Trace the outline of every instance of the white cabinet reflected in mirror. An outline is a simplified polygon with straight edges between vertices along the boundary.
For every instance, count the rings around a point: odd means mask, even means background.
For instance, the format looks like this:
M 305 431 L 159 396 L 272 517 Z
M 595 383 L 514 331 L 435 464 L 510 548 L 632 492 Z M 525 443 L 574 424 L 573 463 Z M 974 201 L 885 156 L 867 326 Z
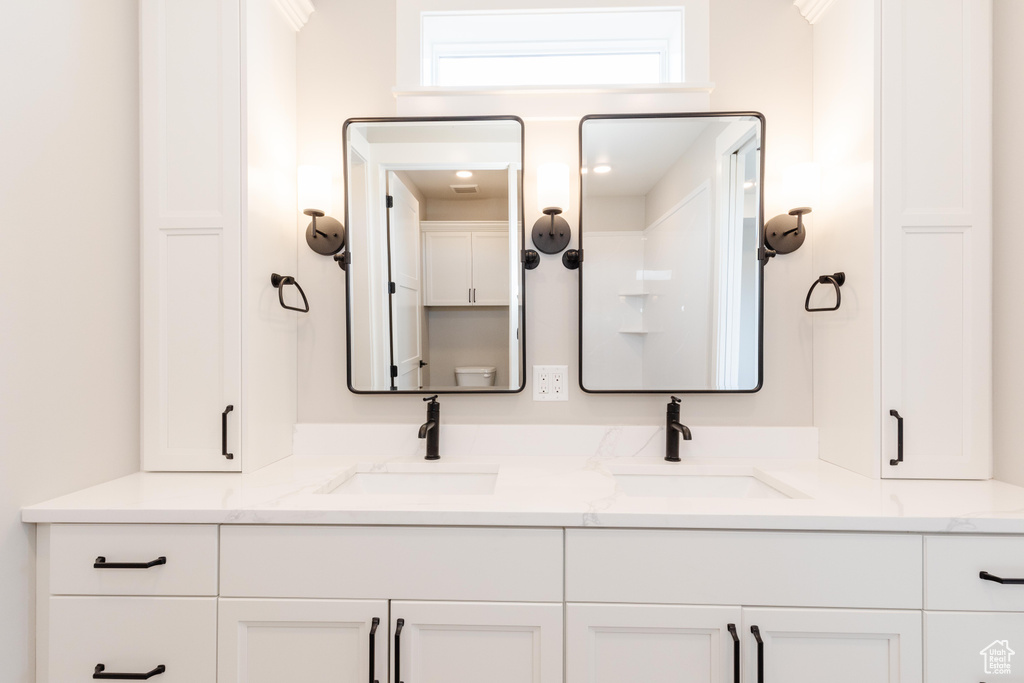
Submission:
M 720 114 L 597 115 L 585 117 L 580 124 L 581 179 L 580 356 L 582 389 L 591 392 L 755 392 L 762 383 L 762 262 L 759 258 L 763 217 L 763 115 L 752 112 Z
M 351 119 L 345 122 L 346 227 L 351 262 L 347 269 L 348 385 L 356 393 L 396 393 L 517 392 L 524 387 L 522 224 L 523 124 L 519 118 L 503 117 L 413 119 Z

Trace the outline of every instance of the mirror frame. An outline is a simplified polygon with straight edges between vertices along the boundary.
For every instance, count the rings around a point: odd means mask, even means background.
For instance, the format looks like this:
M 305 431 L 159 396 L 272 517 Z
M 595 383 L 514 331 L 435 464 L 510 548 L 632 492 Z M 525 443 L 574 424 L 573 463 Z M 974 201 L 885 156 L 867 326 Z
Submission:
M 522 393 L 526 385 L 526 271 L 523 256 L 525 248 L 525 228 L 519 227 L 520 250 L 518 259 L 520 276 L 519 347 L 521 362 L 518 388 L 460 391 L 456 389 L 438 390 L 377 390 L 357 389 L 352 386 L 352 262 L 345 269 L 346 368 L 346 381 L 349 392 L 360 395 L 418 395 L 451 394 L 455 395 L 508 394 Z M 348 119 L 343 123 L 342 140 L 344 191 L 344 225 L 349 227 L 348 142 L 348 130 L 350 125 L 364 123 L 387 123 L 513 121 L 520 125 L 520 161 L 522 172 L 521 188 L 526 187 L 525 149 L 525 123 L 520 117 L 512 115 L 489 115 L 485 116 L 394 117 L 357 117 Z M 525 227 L 524 206 L 524 193 L 521 189 L 519 199 L 519 215 Z M 346 245 L 347 253 L 350 245 Z
M 766 121 L 764 115 L 755 111 L 706 112 L 619 114 L 590 114 L 580 119 L 578 143 L 579 147 L 578 167 L 579 181 L 578 247 L 581 254 L 578 278 L 578 336 L 579 340 L 578 359 L 578 382 L 581 390 L 590 394 L 752 394 L 762 390 L 764 379 L 764 271 L 767 260 L 763 237 Z M 584 384 L 584 367 L 583 284 L 585 265 L 584 237 L 586 233 L 583 213 L 584 193 L 583 154 L 583 127 L 588 120 L 615 120 L 723 117 L 727 116 L 756 118 L 760 123 L 760 148 L 759 171 L 761 181 L 759 189 L 759 213 L 757 227 L 757 254 L 759 263 L 758 348 L 757 368 L 758 378 L 756 386 L 750 389 L 589 389 Z

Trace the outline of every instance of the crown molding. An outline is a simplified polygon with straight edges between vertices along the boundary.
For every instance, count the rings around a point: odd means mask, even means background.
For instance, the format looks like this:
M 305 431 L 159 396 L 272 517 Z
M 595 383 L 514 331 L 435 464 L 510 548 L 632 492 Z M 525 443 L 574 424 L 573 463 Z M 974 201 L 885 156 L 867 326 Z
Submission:
M 816 23 L 826 12 L 836 0 L 794 0 L 793 4 L 800 12 L 803 17 L 812 25 Z
M 300 31 L 308 21 L 310 15 L 315 9 L 311 0 L 275 0 L 276 4 L 283 13 L 295 31 Z

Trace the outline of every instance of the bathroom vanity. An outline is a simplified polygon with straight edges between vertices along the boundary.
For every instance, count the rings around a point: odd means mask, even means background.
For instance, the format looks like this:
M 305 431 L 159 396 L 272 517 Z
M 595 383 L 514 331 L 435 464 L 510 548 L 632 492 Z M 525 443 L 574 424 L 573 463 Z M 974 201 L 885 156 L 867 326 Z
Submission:
M 883 482 L 864 478 L 813 458 L 813 434 L 760 434 L 768 457 L 740 458 L 728 429 L 697 428 L 678 465 L 661 460 L 661 430 L 655 428 L 507 427 L 449 426 L 448 448 L 440 462 L 424 462 L 414 425 L 362 426 L 326 433 L 300 427 L 296 447 L 308 451 L 248 475 L 140 473 L 25 510 L 24 519 L 38 524 L 39 681 L 87 681 L 100 663 L 110 672 L 147 673 L 162 665 L 159 681 L 470 681 L 533 683 L 678 680 L 680 667 L 698 681 L 903 681 L 983 680 L 981 650 L 994 641 L 1024 642 L 1024 590 L 979 577 L 983 571 L 1006 580 L 1024 577 L 1024 489 L 996 482 Z M 528 456 L 526 444 L 484 448 L 532 430 L 550 452 Z M 578 444 L 575 456 L 555 455 L 558 442 Z M 147 568 L 108 568 L 109 563 L 149 563 L 166 560 Z M 327 455 L 325 443 L 351 443 L 336 455 Z M 807 444 L 786 453 L 782 444 Z

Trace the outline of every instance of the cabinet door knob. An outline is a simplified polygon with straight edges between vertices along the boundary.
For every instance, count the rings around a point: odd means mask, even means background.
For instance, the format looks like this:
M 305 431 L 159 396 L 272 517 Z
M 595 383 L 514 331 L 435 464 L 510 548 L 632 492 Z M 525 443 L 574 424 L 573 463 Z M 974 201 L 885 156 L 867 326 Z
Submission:
M 148 569 L 157 566 L 166 564 L 167 560 L 165 556 L 161 556 L 149 562 L 135 563 L 126 563 L 108 562 L 104 556 L 98 556 L 94 562 L 93 569 Z
M 99 662 L 95 667 L 92 679 L 123 680 L 147 680 L 155 676 L 165 673 L 166 668 L 163 664 L 159 665 L 150 671 L 145 673 L 109 673 L 105 672 L 105 665 Z

